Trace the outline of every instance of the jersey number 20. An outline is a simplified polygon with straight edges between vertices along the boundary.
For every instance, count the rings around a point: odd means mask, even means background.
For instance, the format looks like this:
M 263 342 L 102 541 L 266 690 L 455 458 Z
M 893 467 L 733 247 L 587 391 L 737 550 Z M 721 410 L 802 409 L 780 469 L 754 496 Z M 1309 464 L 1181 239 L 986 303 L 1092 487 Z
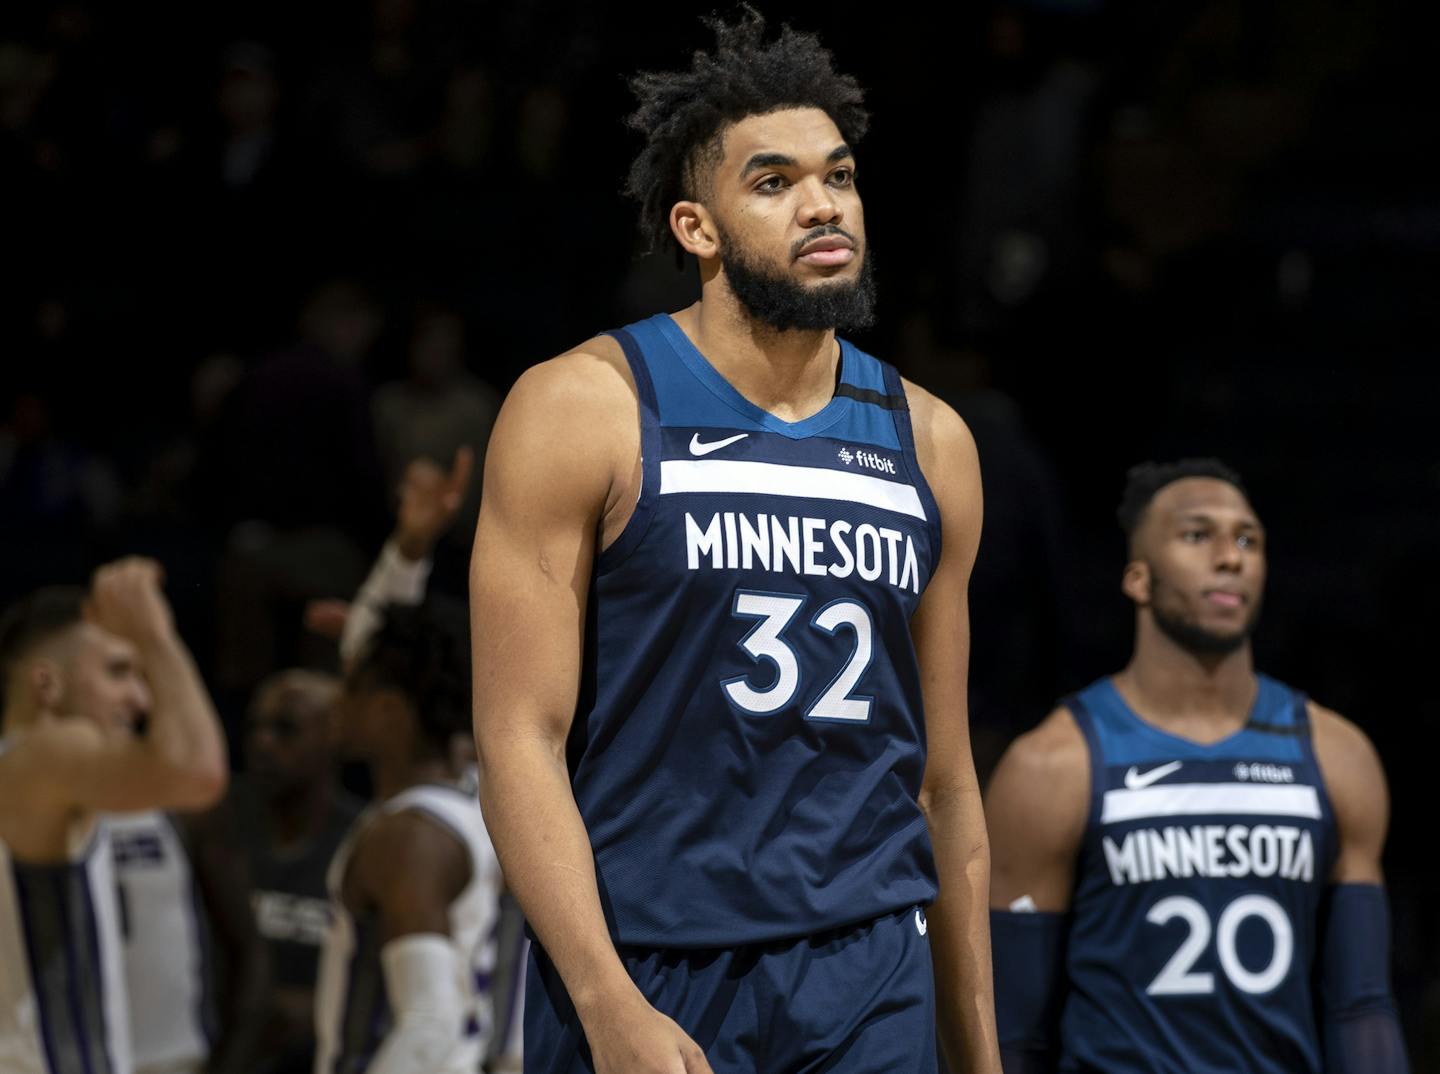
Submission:
M 722 681 L 722 687 L 733 704 L 744 712 L 762 715 L 777 712 L 792 702 L 800 686 L 800 669 L 796 654 L 782 635 L 806 600 L 798 596 L 742 590 L 735 593 L 734 616 L 761 620 L 739 642 L 741 649 L 755 661 L 770 661 L 777 671 L 773 683 L 757 690 L 744 675 Z M 852 630 L 855 644 L 849 658 L 827 687 L 803 714 L 808 719 L 863 723 L 869 721 L 873 699 L 862 696 L 850 696 L 873 657 L 873 620 L 867 608 L 855 600 L 837 600 L 824 605 L 811 620 L 811 627 L 834 636 L 842 626 Z
M 1220 913 L 1215 929 L 1216 950 L 1220 965 L 1226 976 L 1237 989 L 1248 994 L 1264 994 L 1276 988 L 1287 977 L 1293 957 L 1294 942 L 1292 925 L 1285 911 L 1274 899 L 1257 893 L 1237 897 Z M 1190 927 L 1187 937 L 1146 990 L 1148 995 L 1196 995 L 1214 993 L 1213 974 L 1192 969 L 1210 941 L 1212 926 L 1206 909 L 1193 898 L 1178 895 L 1160 899 L 1146 915 L 1146 921 L 1161 926 L 1178 917 Z M 1273 949 L 1269 965 L 1253 972 L 1241 962 L 1237 950 L 1237 934 L 1241 924 L 1252 916 L 1268 924 L 1273 940 Z

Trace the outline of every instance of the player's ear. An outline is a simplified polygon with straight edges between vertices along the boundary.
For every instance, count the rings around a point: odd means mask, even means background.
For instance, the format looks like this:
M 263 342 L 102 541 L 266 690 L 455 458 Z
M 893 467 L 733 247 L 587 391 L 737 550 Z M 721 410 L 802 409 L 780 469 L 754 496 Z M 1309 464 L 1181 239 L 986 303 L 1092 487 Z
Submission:
M 672 206 L 669 218 L 671 230 L 682 249 L 702 260 L 712 259 L 719 254 L 718 231 L 710 214 L 701 203 L 693 201 L 681 201 Z
M 55 711 L 59 709 L 65 693 L 63 675 L 59 666 L 55 661 L 47 658 L 39 658 L 32 661 L 26 672 L 29 684 L 35 698 L 37 707 L 50 711 Z
M 1137 605 L 1144 606 L 1150 602 L 1151 592 L 1151 572 L 1148 564 L 1140 560 L 1131 560 L 1126 566 L 1122 574 L 1121 587 L 1123 593 Z

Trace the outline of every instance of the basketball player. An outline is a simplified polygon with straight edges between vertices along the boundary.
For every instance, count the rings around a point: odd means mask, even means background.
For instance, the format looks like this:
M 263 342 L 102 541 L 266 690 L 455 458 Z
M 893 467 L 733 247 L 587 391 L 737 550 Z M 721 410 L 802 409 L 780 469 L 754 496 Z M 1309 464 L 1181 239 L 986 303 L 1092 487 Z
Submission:
M 429 605 L 389 607 L 349 675 L 340 707 L 344 747 L 369 762 L 380 804 L 363 813 L 331 863 L 328 881 L 335 916 L 322 950 L 317 988 L 317 1074 L 475 1074 L 492 1032 L 488 991 L 494 956 L 493 937 L 499 897 L 499 870 L 473 789 L 458 782 L 464 775 L 451 760 L 450 739 L 467 719 L 468 664 L 463 613 Z
M 1211 1072 L 1394 1074 L 1408 1069 L 1388 985 L 1388 917 L 1379 864 L 1389 809 L 1383 771 L 1369 740 L 1351 723 L 1253 668 L 1250 638 L 1258 617 L 1266 573 L 1265 532 L 1236 474 L 1213 459 L 1133 468 L 1118 515 L 1130 545 L 1121 587 L 1136 607 L 1136 645 L 1128 666 L 1073 696 L 1007 752 L 991 781 L 986 806 L 994 855 L 992 895 L 997 1007 L 1006 1074 L 1051 1070 L 1204 1074 Z
M 967 581 L 979 538 L 981 503 L 974 443 L 954 412 L 836 334 L 871 323 L 874 291 L 854 149 L 868 122 L 855 79 L 837 73 L 817 38 L 787 28 L 773 41 L 750 8 L 734 25 L 711 19 L 718 43 L 683 72 L 641 75 L 632 125 L 647 141 L 629 176 L 646 235 L 695 257 L 703 296 L 694 306 L 610 332 L 527 372 L 514 387 L 491 438 L 472 571 L 477 741 L 482 765 L 481 798 L 506 874 L 537 937 L 525 998 L 525 1070 L 539 1072 L 934 1071 L 936 1015 L 953 1068 L 997 1070 L 987 936 L 988 853 L 966 727 Z
M 288 669 L 266 679 L 256 691 L 247 718 L 245 741 L 246 772 L 233 781 L 222 811 L 248 866 L 252 882 L 251 899 L 257 928 L 267 948 L 270 977 L 262 1038 L 262 1074 L 309 1074 L 314 1065 L 315 994 L 319 953 L 332 918 L 325 877 L 330 862 L 364 805 L 339 786 L 335 765 L 335 730 L 332 716 L 340 685 L 333 677 L 306 669 Z
M 0 743 L 0 1070 L 15 1074 L 128 1074 L 132 1067 L 110 842 L 95 814 L 151 808 L 198 809 L 210 805 L 225 788 L 227 766 L 223 740 L 209 697 L 175 628 L 160 587 L 160 568 L 148 559 L 126 559 L 99 569 L 89 591 L 45 588 L 11 609 L 0 623 L 0 671 L 4 685 L 3 733 Z
M 247 898 L 251 880 L 236 838 L 208 815 L 172 814 L 159 810 L 105 815 L 104 822 L 112 846 L 119 899 L 126 987 L 136 1074 L 224 1074 L 254 1071 L 253 1057 L 266 997 L 265 955 Z M 218 991 L 217 967 L 223 967 L 226 987 Z

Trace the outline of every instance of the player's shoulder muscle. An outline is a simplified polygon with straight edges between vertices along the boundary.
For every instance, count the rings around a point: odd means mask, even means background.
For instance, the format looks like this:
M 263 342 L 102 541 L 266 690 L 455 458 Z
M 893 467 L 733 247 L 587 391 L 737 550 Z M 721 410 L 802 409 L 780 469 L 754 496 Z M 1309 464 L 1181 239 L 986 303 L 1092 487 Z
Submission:
M 16 738 L 5 752 L 0 754 L 0 814 L 12 817 L 33 817 L 38 810 L 67 812 L 84 806 L 113 809 L 142 808 L 148 803 L 129 803 L 124 792 L 132 781 L 122 780 L 118 794 L 111 785 L 123 776 L 130 752 L 118 747 L 95 723 L 79 717 L 46 719 Z
M 603 494 L 615 475 L 625 473 L 625 461 L 639 450 L 638 405 L 633 381 L 620 347 L 609 336 L 599 336 L 572 350 L 531 367 L 517 380 L 502 406 L 487 450 L 485 483 L 488 492 L 493 483 L 501 490 L 587 496 Z M 533 483 L 543 479 L 543 489 Z
M 1064 909 L 1075 859 L 1088 820 L 1090 793 L 1090 760 L 1084 737 L 1067 708 L 1061 706 L 1033 730 L 1017 738 L 1001 758 L 985 792 L 985 808 L 992 853 L 992 895 L 995 905 L 1005 906 L 1022 895 L 1030 894 L 1043 910 Z
M 911 381 L 903 380 L 919 461 L 931 486 L 973 481 L 974 491 L 979 492 L 979 474 L 978 453 L 973 436 L 967 425 L 954 408 L 930 392 Z
M 376 817 L 365 829 L 357 841 L 351 867 L 356 884 L 367 900 L 378 906 L 389 936 L 428 931 L 448 932 L 448 908 L 472 878 L 469 856 L 459 836 L 421 809 L 404 809 Z
M 967 548 L 971 559 L 978 544 L 983 507 L 983 497 L 977 448 L 969 427 L 951 406 L 915 383 L 904 379 L 903 384 L 909 408 L 918 462 L 939 506 L 946 549 Z
M 1389 817 L 1389 794 L 1382 763 L 1370 739 L 1356 724 L 1330 709 L 1311 701 L 1308 705 L 1316 756 L 1335 815 L 1341 844 L 1336 880 L 1360 882 L 1379 879 L 1379 857 L 1383 848 Z

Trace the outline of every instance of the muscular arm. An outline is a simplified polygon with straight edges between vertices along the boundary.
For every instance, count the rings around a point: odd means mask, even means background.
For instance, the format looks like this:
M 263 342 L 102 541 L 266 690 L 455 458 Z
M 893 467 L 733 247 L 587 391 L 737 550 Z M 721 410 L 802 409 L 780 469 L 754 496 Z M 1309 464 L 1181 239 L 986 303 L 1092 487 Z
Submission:
M 1090 775 L 1088 753 L 1081 733 L 1067 709 L 1056 710 L 1033 731 L 1017 739 L 1002 758 L 987 788 L 985 806 L 993 857 L 990 903 L 994 936 L 997 1026 L 1005 1074 L 1053 1071 L 1058 1049 L 1058 1019 L 1064 996 L 1064 911 L 1068 910 L 1076 858 L 1088 812 Z M 1011 910 L 1017 903 L 1027 909 Z
M 921 671 L 927 738 L 927 762 L 920 798 L 933 844 L 940 885 L 938 897 L 929 912 L 941 1041 L 950 1069 L 957 1072 L 998 1071 L 988 919 L 989 852 L 980 794 L 971 754 L 966 698 L 969 645 L 967 586 L 979 542 L 982 508 L 978 458 L 968 430 L 951 408 L 907 384 L 915 426 L 917 454 L 939 506 L 943 543 L 941 559 L 911 624 Z
M 364 833 L 356 847 L 344 888 L 347 900 L 360 907 L 373 907 L 379 918 L 382 942 L 380 956 L 393 1023 L 367 1069 L 367 1074 L 407 1074 L 414 1071 L 448 1068 L 447 1059 L 459 1041 L 465 1013 L 459 986 L 468 970 L 450 935 L 449 908 L 470 880 L 470 864 L 464 848 L 457 837 L 418 811 L 406 811 L 378 818 Z
M 1339 846 L 1322 915 L 1320 943 L 1322 1037 L 1329 1074 L 1403 1074 L 1409 1067 L 1389 983 L 1389 920 L 1380 861 L 1388 826 L 1389 798 L 1383 769 L 1372 744 L 1358 727 L 1333 712 L 1312 704 L 1311 711 L 1315 750 L 1336 819 Z
M 582 1021 L 600 1072 L 709 1070 L 694 1044 L 683 1038 L 666 1045 L 654 1039 L 668 1033 L 629 978 L 615 950 L 602 912 L 591 846 L 572 792 L 564 751 L 578 696 L 587 590 L 602 528 L 629 514 L 637 489 L 629 481 L 639 456 L 639 410 L 622 358 L 595 343 L 595 353 L 574 353 L 532 369 L 517 383 L 499 416 L 487 452 L 484 489 L 471 568 L 471 592 L 476 744 L 482 772 L 481 803 L 502 869 L 548 957 L 553 962 Z
M 1016 739 L 1001 758 L 987 788 L 984 804 L 992 851 L 990 907 L 1003 911 L 1027 895 L 1040 913 L 1068 911 L 1076 857 L 1083 837 L 1089 806 L 1089 759 L 1083 736 L 1067 709 L 1061 708 L 1050 714 L 1036 729 Z

